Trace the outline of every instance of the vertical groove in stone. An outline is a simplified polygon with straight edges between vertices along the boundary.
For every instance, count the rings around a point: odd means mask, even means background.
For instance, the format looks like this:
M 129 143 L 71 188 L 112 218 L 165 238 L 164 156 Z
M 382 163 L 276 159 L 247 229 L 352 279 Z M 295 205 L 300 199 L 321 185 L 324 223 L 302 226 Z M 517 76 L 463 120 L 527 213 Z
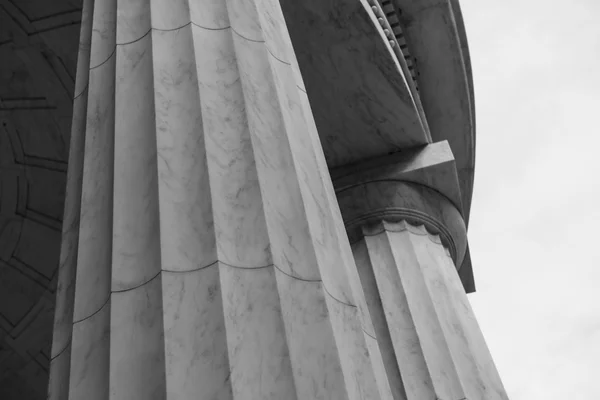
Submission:
M 363 333 L 371 324 L 360 321 L 346 277 L 351 253 L 343 254 L 345 238 L 314 122 L 298 96 L 297 83 L 285 56 L 290 45 L 276 40 L 287 32 L 277 3 L 259 3 L 266 17 L 258 17 L 254 1 L 96 0 L 91 56 L 78 259 L 72 356 L 56 359 L 62 367 L 69 359 L 73 365 L 55 369 L 71 380 L 70 393 L 56 399 L 175 399 L 197 397 L 229 400 L 274 399 L 379 399 Z
M 395 354 L 389 329 L 383 309 L 381 297 L 377 285 L 376 279 L 366 243 L 362 240 L 352 245 L 352 247 L 361 286 L 365 294 L 366 306 L 372 319 L 374 332 L 376 336 L 377 345 L 371 352 L 375 351 L 381 358 L 381 375 L 375 375 L 382 393 L 389 393 L 389 398 L 396 400 L 406 400 L 406 394 L 398 366 L 398 361 Z
M 428 234 L 423 226 L 415 227 L 403 221 L 399 223 L 383 223 L 363 228 L 365 244 L 355 244 L 355 257 L 362 277 L 367 277 L 367 269 L 373 272 L 381 302 L 379 306 L 384 313 L 407 399 L 436 398 L 450 399 L 470 398 L 507 400 L 506 395 L 459 278 L 454 265 L 438 237 Z M 378 305 L 369 300 L 369 307 L 375 310 Z M 378 335 L 384 324 L 376 322 Z M 359 247 L 366 246 L 366 254 L 362 254 Z M 369 287 L 368 279 L 363 279 L 362 284 Z M 376 310 L 371 314 L 376 316 Z
M 88 397 L 92 399 L 106 399 L 108 394 L 108 368 L 109 346 L 108 338 L 110 306 L 108 302 L 110 294 L 112 235 L 112 205 L 114 145 L 114 121 L 115 67 L 114 56 L 110 56 L 109 49 L 114 47 L 114 39 L 116 10 L 113 2 L 95 1 L 93 5 L 93 25 L 91 37 L 91 54 L 87 93 L 87 114 L 85 130 L 85 145 L 83 153 L 83 176 L 79 226 L 80 231 L 77 264 L 74 316 L 70 373 L 69 398 Z
M 153 49 L 155 117 L 157 143 L 158 189 L 160 228 L 160 245 L 162 261 L 162 281 L 166 390 L 166 399 L 193 398 L 200 394 L 210 399 L 232 399 L 222 296 L 216 243 L 208 165 L 199 80 L 202 72 L 197 66 L 197 61 L 206 57 L 204 49 L 195 49 L 195 26 L 190 25 L 190 11 L 187 1 L 153 0 L 151 10 L 153 26 L 158 26 L 151 32 Z
M 458 377 L 464 390 L 466 398 L 485 398 L 485 386 L 481 378 L 481 374 L 468 343 L 465 328 L 461 323 L 456 312 L 455 300 L 450 294 L 448 288 L 448 277 L 444 270 L 449 267 L 446 262 L 447 258 L 443 246 L 439 243 L 435 242 L 424 236 L 412 236 L 413 246 L 422 246 L 423 250 L 418 252 L 417 256 L 421 265 L 436 266 L 421 269 L 440 322 L 440 327 L 447 341 L 451 356 L 454 362 Z
M 231 371 L 226 380 L 230 381 L 233 399 L 295 399 L 295 393 L 277 289 L 271 260 L 260 191 L 244 106 L 244 102 L 233 44 L 231 30 L 209 30 L 194 26 L 194 36 L 197 72 L 199 82 L 202 114 L 215 226 L 219 276 L 226 334 L 227 354 Z
M 323 204 L 327 213 L 334 221 L 331 235 L 333 239 L 333 251 L 340 255 L 335 265 L 339 264 L 340 270 L 335 271 L 334 276 L 346 276 L 349 289 L 345 289 L 357 309 L 357 315 L 360 321 L 360 330 L 353 333 L 355 336 L 362 335 L 364 339 L 357 345 L 356 350 L 360 352 L 366 348 L 372 367 L 374 378 L 369 377 L 368 380 L 377 381 L 377 372 L 383 369 L 383 356 L 378 347 L 373 345 L 375 335 L 369 309 L 366 304 L 365 297 L 356 266 L 349 243 L 347 239 L 342 217 L 331 178 L 328 173 L 328 169 L 309 101 L 288 34 L 282 36 L 287 45 L 288 53 L 290 58 L 292 71 L 298 88 L 295 92 L 299 97 L 301 111 L 304 117 L 306 134 L 315 156 L 315 164 L 318 170 L 322 172 L 320 176 L 324 192 Z M 380 395 L 383 399 L 391 395 L 385 387 L 381 387 Z M 352 377 L 353 373 L 348 371 L 346 375 Z M 353 382 L 358 382 L 355 378 Z
M 279 2 L 274 0 L 257 0 L 256 5 L 266 47 L 269 53 L 267 57 L 274 86 L 274 96 L 277 101 L 286 135 L 281 136 L 281 149 L 291 162 L 291 168 L 295 173 L 298 193 L 306 220 L 310 243 L 315 255 L 315 261 L 326 292 L 325 296 L 333 337 L 349 398 L 374 399 L 378 397 L 375 380 L 353 294 L 348 283 L 347 272 L 354 266 L 349 247 L 343 249 L 339 242 L 345 240 L 341 215 L 335 213 L 332 206 L 333 188 L 326 185 L 324 180 L 330 180 L 317 134 L 308 121 L 313 115 L 305 111 L 300 95 L 300 86 L 289 59 L 293 61 L 293 51 Z
M 452 356 L 451 345 L 452 338 L 446 335 L 443 328 L 442 316 L 436 306 L 436 302 L 428 288 L 428 282 L 423 270 L 427 268 L 436 268 L 436 265 L 429 265 L 422 262 L 423 248 L 423 241 L 428 239 L 426 230 L 422 227 L 423 234 L 419 236 L 408 229 L 401 232 L 387 231 L 383 233 L 390 244 L 391 251 L 406 298 L 406 303 L 415 326 L 415 331 L 419 337 L 424 359 L 431 377 L 437 396 L 443 398 L 455 398 L 460 399 L 466 397 L 463 386 L 458 374 L 456 363 Z M 400 251 L 401 247 L 405 251 Z
M 65 202 L 63 217 L 58 284 L 56 291 L 56 303 L 54 321 L 50 376 L 48 391 L 48 400 L 60 400 L 68 397 L 70 363 L 71 355 L 72 326 L 74 311 L 75 281 L 79 240 L 80 213 L 82 189 L 85 140 L 85 131 L 87 111 L 87 90 L 89 71 L 93 13 L 93 0 L 85 0 L 83 7 L 80 33 L 76 83 L 74 92 L 73 113 L 70 142 Z
M 109 387 L 111 400 L 161 400 L 166 398 L 165 359 L 162 289 L 162 277 L 159 275 L 147 283 L 134 289 L 113 293 L 111 301 L 110 332 L 110 372 Z
M 362 379 L 372 371 L 357 366 L 364 364 L 365 345 L 356 344 L 356 332 L 362 337 L 360 324 L 347 323 L 356 318 L 356 311 L 340 304 L 351 302 L 343 268 L 339 263 L 332 224 L 327 204 L 323 204 L 322 171 L 313 168 L 316 162 L 314 151 L 307 142 L 307 132 L 293 74 L 284 57 L 285 47 L 273 39 L 285 34 L 279 24 L 284 18 L 272 4 L 257 2 L 258 14 L 249 3 L 245 8 L 234 2 L 230 2 L 230 12 L 233 29 L 251 40 L 234 36 L 255 155 L 275 265 L 283 270 L 276 272 L 298 398 L 324 398 L 332 394 L 340 398 L 376 395 L 369 385 L 369 378 Z M 329 292 L 334 292 L 335 300 L 324 293 L 321 284 L 310 283 L 324 279 Z M 264 37 L 266 48 L 255 41 Z M 307 357 L 308 351 L 315 356 Z
M 88 101 L 83 169 L 83 177 L 80 218 L 80 237 L 77 262 L 77 273 L 74 318 L 75 322 L 84 320 L 100 310 L 107 301 L 110 294 L 112 235 L 112 203 L 114 164 L 115 81 L 115 63 L 114 54 L 97 66 L 90 66 L 87 94 Z M 105 37 L 114 36 L 116 9 L 108 9 L 107 5 L 110 1 L 94 1 L 93 31 L 91 45 L 92 56 L 104 52 L 107 47 Z
M 108 400 L 110 339 L 110 304 L 107 304 L 96 313 L 84 320 L 75 323 L 73 327 L 73 337 L 71 362 L 69 399 L 78 399 L 83 398 L 93 400 Z
M 436 393 L 424 356 L 421 341 L 415 329 L 415 324 L 407 303 L 407 295 L 403 286 L 411 284 L 402 280 L 388 239 L 384 232 L 374 236 L 366 236 L 365 240 L 371 265 L 373 270 L 391 338 L 407 399 L 412 400 L 432 398 L 437 398 L 438 393 Z M 409 260 L 412 255 L 409 247 L 401 245 L 397 250 L 406 255 Z
M 160 270 L 160 227 L 159 220 L 156 135 L 154 93 L 152 38 L 153 34 L 149 34 L 132 43 L 117 45 L 116 56 L 115 141 L 114 205 L 113 262 L 112 291 L 128 290 L 144 284 L 154 277 Z M 119 0 L 119 14 L 118 27 L 123 25 L 130 26 L 138 21 L 140 17 L 131 10 L 131 2 Z M 121 21 L 121 3 L 128 4 L 128 16 L 130 21 Z M 139 5 L 139 13 L 146 13 L 145 3 Z
M 447 256 L 438 246 L 433 251 L 442 266 L 440 270 L 444 280 L 447 284 L 446 288 L 450 303 L 453 307 L 456 319 L 452 321 L 462 328 L 462 332 L 466 341 L 467 352 L 472 356 L 471 362 L 475 363 L 471 372 L 478 375 L 469 377 L 477 379 L 475 390 L 481 391 L 479 395 L 477 391 L 474 396 L 492 400 L 509 400 L 504 387 L 474 314 L 451 257 Z
M 223 304 L 221 292 L 220 271 L 218 262 L 208 267 L 195 271 L 179 273 L 163 272 L 162 279 L 165 360 L 166 380 L 166 395 L 168 400 L 201 398 L 225 400 L 233 400 L 230 379 L 230 369 L 227 350 L 228 345 L 225 329 Z
M 161 234 L 158 180 L 156 107 L 155 109 L 154 32 L 150 31 L 151 17 L 150 0 L 118 0 L 117 13 L 117 25 L 115 119 L 115 153 L 112 286 L 110 341 L 110 399 L 162 399 L 166 398 L 166 384 L 163 309 L 163 289 L 161 273 Z
M 289 358 L 288 345 L 281 313 L 281 306 L 275 278 L 275 270 L 271 267 L 254 269 L 236 268 L 221 264 L 220 269 L 221 285 L 226 331 L 229 362 L 231 367 L 231 383 L 234 400 L 271 399 L 296 399 L 296 389 Z
M 400 281 L 406 297 L 405 303 L 408 308 L 418 336 L 425 361 L 437 396 L 443 398 L 464 398 L 465 394 L 456 369 L 455 361 L 452 357 L 448 340 L 443 331 L 438 311 L 427 287 L 427 281 L 423 274 L 422 268 L 430 267 L 420 263 L 419 256 L 423 250 L 414 244 L 413 233 L 407 229 L 401 232 L 384 232 L 386 239 L 389 243 L 395 265 L 400 275 Z M 421 239 L 428 240 L 425 233 Z M 401 247 L 405 251 L 400 251 Z
M 283 122 L 273 75 L 268 60 L 269 55 L 263 43 L 258 42 L 262 37 L 253 3 L 247 3 L 244 8 L 237 0 L 228 3 L 232 29 L 236 32 L 233 37 L 256 164 L 273 258 L 276 268 L 277 285 L 297 397 L 303 399 L 347 398 L 332 330 L 320 284 L 320 275 L 302 201 L 297 174 L 291 160 L 286 128 Z
M 165 31 L 153 30 L 151 34 L 153 56 L 155 117 L 157 152 L 159 216 L 160 222 L 160 245 L 162 260 L 162 269 L 170 271 L 189 271 L 204 267 L 216 261 L 215 238 L 211 201 L 211 189 L 207 164 L 206 145 L 203 132 L 203 122 L 192 27 L 187 25 Z M 152 15 L 160 13 L 164 7 L 159 7 L 164 1 L 153 0 Z M 183 6 L 181 2 L 175 2 L 170 7 Z

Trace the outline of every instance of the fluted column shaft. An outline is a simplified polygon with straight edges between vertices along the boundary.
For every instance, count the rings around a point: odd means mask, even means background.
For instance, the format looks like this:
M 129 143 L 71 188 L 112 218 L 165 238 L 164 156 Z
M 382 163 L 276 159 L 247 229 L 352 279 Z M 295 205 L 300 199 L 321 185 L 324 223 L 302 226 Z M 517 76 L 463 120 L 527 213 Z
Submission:
M 87 0 L 85 6 L 78 86 L 71 152 L 67 207 L 68 219 L 62 252 L 61 281 L 66 289 L 59 290 L 49 397 L 57 400 L 102 399 L 371 399 L 388 398 L 376 381 L 374 371 L 382 367 L 381 354 L 373 343 L 374 333 L 318 137 L 279 4 L 277 0 Z
M 363 227 L 364 238 L 353 244 L 353 250 L 367 295 L 367 302 L 374 313 L 379 309 L 382 316 L 375 325 L 375 330 L 379 336 L 389 332 L 391 352 L 395 358 L 407 399 L 507 399 L 506 395 L 459 278 L 448 250 L 444 248 L 439 236 L 430 234 L 423 225 L 414 226 L 404 221 L 393 223 L 383 221 Z M 388 368 L 389 373 L 394 373 L 393 368 Z

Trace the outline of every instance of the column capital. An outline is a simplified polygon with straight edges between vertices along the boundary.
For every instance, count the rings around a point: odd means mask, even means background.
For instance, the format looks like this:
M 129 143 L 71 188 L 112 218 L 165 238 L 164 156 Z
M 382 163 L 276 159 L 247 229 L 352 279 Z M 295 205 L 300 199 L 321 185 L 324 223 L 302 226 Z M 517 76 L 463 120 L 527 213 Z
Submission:
M 359 184 L 338 193 L 338 200 L 348 235 L 351 243 L 359 241 L 374 224 L 384 230 L 391 223 L 399 223 L 403 221 L 414 226 L 419 226 L 430 235 L 438 235 L 442 243 L 449 251 L 452 258 L 457 266 L 461 266 L 466 252 L 467 242 L 467 235 L 464 221 L 457 208 L 446 198 L 437 192 L 425 186 L 413 183 L 393 180 L 382 180 Z
M 384 232 L 402 232 L 407 231 L 414 235 L 427 236 L 433 242 L 437 244 L 442 244 L 445 251 L 448 256 L 452 257 L 449 247 L 444 244 L 439 234 L 433 233 L 423 224 L 415 225 L 404 219 L 397 222 L 391 222 L 387 220 L 380 220 L 373 223 L 362 225 L 361 230 L 363 237 L 374 236 L 378 235 Z
M 440 142 L 416 149 L 401 152 L 336 169 L 331 172 L 339 204 L 351 244 L 364 237 L 363 227 L 383 221 L 393 223 L 404 221 L 415 226 L 422 226 L 432 235 L 438 235 L 442 243 L 449 251 L 456 265 L 460 270 L 467 252 L 467 232 L 462 210 L 461 199 L 454 159 L 447 142 Z

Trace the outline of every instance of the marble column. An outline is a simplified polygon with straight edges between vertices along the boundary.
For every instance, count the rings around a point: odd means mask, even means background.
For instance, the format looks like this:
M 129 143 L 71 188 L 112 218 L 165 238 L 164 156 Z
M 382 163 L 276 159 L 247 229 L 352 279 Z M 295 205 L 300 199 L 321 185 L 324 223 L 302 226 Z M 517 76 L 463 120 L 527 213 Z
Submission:
M 85 0 L 64 229 L 49 395 L 50 400 L 141 399 L 369 399 L 390 398 L 375 376 L 383 367 L 357 271 L 278 0 Z
M 380 349 L 384 355 L 385 377 L 400 388 L 394 398 L 412 400 L 430 399 L 459 400 L 465 399 L 506 400 L 507 396 L 472 310 L 455 266 L 461 265 L 466 249 L 466 228 L 458 209 L 443 195 L 421 184 L 375 179 L 339 191 L 338 196 L 348 231 L 362 286 Z

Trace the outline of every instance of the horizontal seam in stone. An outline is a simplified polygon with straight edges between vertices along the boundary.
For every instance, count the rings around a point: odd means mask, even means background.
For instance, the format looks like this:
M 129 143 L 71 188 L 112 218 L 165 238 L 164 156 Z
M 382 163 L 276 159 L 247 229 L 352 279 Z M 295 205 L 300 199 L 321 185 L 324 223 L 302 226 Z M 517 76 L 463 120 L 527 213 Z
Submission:
M 266 47 L 269 54 L 274 58 L 280 62 L 284 64 L 292 66 L 291 65 L 291 63 L 285 61 L 276 56 L 269 48 L 268 46 L 264 46 Z
M 197 24 L 193 22 L 191 22 L 191 24 L 197 27 L 208 30 L 223 30 L 231 28 L 231 26 L 221 27 L 215 28 L 207 27 Z
M 216 260 L 206 265 L 190 270 L 185 270 L 179 271 L 173 270 L 161 269 L 161 272 L 176 273 L 182 273 L 199 271 L 210 267 L 216 265 L 219 261 L 220 260 Z
M 80 93 L 73 98 L 73 100 L 75 100 L 85 93 L 89 86 L 89 79 L 88 82 Z
M 116 51 L 116 45 L 112 52 L 108 57 L 108 58 L 99 64 L 88 69 L 92 70 L 99 67 L 103 65 L 107 62 L 115 55 Z
M 217 262 L 232 268 L 246 270 L 252 270 L 268 268 L 269 267 L 274 266 L 274 264 L 273 263 L 265 265 L 253 267 L 247 267 L 237 266 L 221 261 L 218 260 Z
M 377 338 L 369 333 L 363 328 L 361 328 L 364 334 L 365 334 L 373 339 L 377 341 Z
M 323 281 L 320 279 L 306 279 L 294 276 L 284 271 L 275 264 L 273 264 L 273 267 L 285 275 L 294 279 L 300 280 L 300 281 L 317 283 Z
M 115 47 L 112 52 L 106 60 L 95 66 L 88 68 L 91 70 L 99 67 L 105 63 L 115 54 L 117 46 L 123 45 L 127 45 L 138 41 L 142 39 L 149 34 L 152 30 L 165 31 L 174 31 L 182 28 L 191 24 L 197 27 L 208 30 L 223 30 L 231 28 L 230 26 L 225 27 L 215 28 L 205 27 L 192 22 L 183 25 L 183 26 L 171 29 L 150 28 L 146 33 L 139 38 L 129 42 L 120 43 L 116 43 Z M 84 92 L 82 91 L 80 95 Z M 239 35 L 242 37 L 244 36 Z M 247 39 L 250 40 L 252 39 Z
M 191 21 L 181 26 L 174 28 L 169 28 L 165 29 L 153 27 L 150 29 L 152 30 L 164 32 L 168 32 L 175 31 L 181 29 L 190 25 L 193 25 L 201 29 L 210 30 L 216 31 L 228 29 L 232 26 L 230 26 L 213 28 L 200 25 Z
M 232 27 L 231 28 L 231 29 L 235 34 L 244 39 L 248 41 L 259 43 L 265 43 L 265 41 L 263 40 L 256 40 L 248 38 L 244 36 L 239 33 Z
M 112 290 L 111 293 L 120 293 L 130 291 L 138 288 L 143 286 L 152 281 L 161 274 L 162 270 L 159 270 L 155 275 L 146 281 L 136 286 L 129 288 L 116 290 Z
M 157 28 L 153 27 L 149 29 L 152 30 L 163 32 L 170 32 L 174 31 L 179 30 L 192 24 L 191 20 L 190 22 L 187 23 L 181 26 L 173 28 L 169 28 L 165 29 Z
M 357 308 L 357 306 L 340 300 L 335 297 L 328 291 L 327 287 L 323 284 L 323 288 L 327 295 L 331 296 L 330 297 L 338 302 L 347 306 Z
M 72 339 L 72 335 L 70 335 L 68 340 L 65 346 L 59 353 L 54 356 L 53 355 L 50 359 L 50 363 L 64 353 L 71 344 Z
M 119 46 L 128 45 L 139 41 L 146 37 L 152 30 L 153 29 L 152 27 L 140 37 L 131 41 L 127 42 L 120 43 L 116 43 L 116 46 Z
M 220 260 L 215 261 L 210 263 L 204 266 L 194 269 L 190 270 L 184 270 L 180 271 L 163 269 L 160 271 L 164 272 L 175 273 L 175 274 L 179 273 L 194 272 L 202 270 L 218 264 L 219 263 L 232 268 L 238 269 L 242 269 L 253 270 L 267 268 L 273 266 L 273 264 L 264 265 L 249 267 L 238 266 L 226 263 Z
M 100 307 L 100 308 L 89 315 L 83 318 L 73 322 L 73 326 L 74 325 L 88 319 L 92 317 L 101 311 L 108 303 L 110 299 L 110 292 L 108 296 L 108 297 Z

